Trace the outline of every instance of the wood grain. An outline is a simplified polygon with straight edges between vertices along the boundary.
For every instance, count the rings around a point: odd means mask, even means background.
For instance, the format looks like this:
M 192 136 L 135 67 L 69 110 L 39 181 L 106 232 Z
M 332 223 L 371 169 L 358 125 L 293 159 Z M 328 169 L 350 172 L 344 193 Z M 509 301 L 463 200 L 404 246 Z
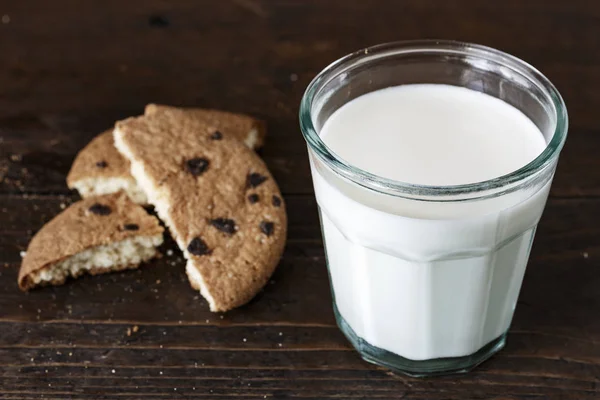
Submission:
M 592 1 L 436 1 L 250 0 L 206 1 L 105 1 L 94 4 L 73 0 L 4 2 L 0 7 L 0 161 L 0 399 L 163 399 L 180 398 L 217 399 L 527 399 L 600 399 L 600 212 L 600 128 L 597 115 L 600 105 L 600 4 Z M 436 37 L 472 41 L 496 47 L 526 59 L 548 75 L 565 97 L 571 117 L 569 137 L 559 164 L 550 199 L 539 228 L 506 349 L 468 375 L 421 380 L 398 376 L 361 361 L 335 326 L 316 209 L 304 143 L 297 124 L 298 103 L 307 84 L 326 64 L 355 49 L 385 41 Z M 75 280 L 64 286 L 22 293 L 15 286 L 20 257 L 33 233 L 78 196 L 65 188 L 65 176 L 78 149 L 117 119 L 140 113 L 147 102 L 216 107 L 253 114 L 267 120 L 270 135 L 262 154 L 278 181 L 289 205 L 289 240 L 281 265 L 263 292 L 248 306 L 224 315 L 210 313 L 206 304 L 188 285 L 181 256 L 171 240 L 162 249 L 173 253 L 138 270 Z

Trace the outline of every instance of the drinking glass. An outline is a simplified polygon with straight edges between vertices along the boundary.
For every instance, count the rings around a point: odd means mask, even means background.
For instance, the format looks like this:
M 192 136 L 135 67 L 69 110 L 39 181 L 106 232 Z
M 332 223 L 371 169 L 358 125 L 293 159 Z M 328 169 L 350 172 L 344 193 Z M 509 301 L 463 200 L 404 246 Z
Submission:
M 530 65 L 510 55 L 488 47 L 452 41 L 416 41 L 384 44 L 362 50 L 344 57 L 324 69 L 308 86 L 300 105 L 300 126 L 307 143 L 315 194 L 319 210 L 336 319 L 340 329 L 365 360 L 414 376 L 468 371 L 501 349 L 511 322 L 537 225 L 543 211 L 560 152 L 567 135 L 568 119 L 565 105 L 559 93 L 547 78 Z M 396 181 L 372 174 L 345 161 L 323 142 L 319 132 L 329 117 L 343 105 L 364 94 L 393 86 L 420 83 L 454 85 L 485 93 L 514 106 L 532 120 L 544 136 L 547 146 L 537 158 L 513 172 L 487 181 L 451 186 L 429 186 Z

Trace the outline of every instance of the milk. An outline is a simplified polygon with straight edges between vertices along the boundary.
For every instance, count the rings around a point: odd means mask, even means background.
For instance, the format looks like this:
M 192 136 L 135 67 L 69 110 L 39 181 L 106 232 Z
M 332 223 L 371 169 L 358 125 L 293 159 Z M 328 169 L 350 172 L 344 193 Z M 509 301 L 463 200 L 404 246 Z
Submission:
M 380 193 L 340 177 L 311 153 L 311 165 L 336 309 L 343 320 L 363 342 L 410 360 L 424 360 L 471 355 L 506 332 L 511 322 L 536 227 L 543 210 L 551 182 L 551 173 L 541 177 L 542 181 L 496 196 L 460 202 L 424 201 Z M 382 177 L 419 185 L 456 185 L 489 180 L 517 170 L 537 157 L 547 146 L 543 135 L 533 122 L 513 106 L 493 97 L 461 87 L 433 84 L 414 84 L 383 89 L 356 98 L 335 111 L 320 129 L 320 137 L 339 158 L 354 166 Z
M 389 88 L 366 94 L 346 104 L 327 120 L 320 133 L 321 138 L 338 156 L 354 166 L 383 177 L 409 183 L 424 185 L 454 185 L 478 182 L 498 177 L 514 171 L 532 161 L 544 150 L 546 143 L 537 126 L 520 111 L 501 100 L 479 92 L 460 87 L 431 84 L 415 84 Z

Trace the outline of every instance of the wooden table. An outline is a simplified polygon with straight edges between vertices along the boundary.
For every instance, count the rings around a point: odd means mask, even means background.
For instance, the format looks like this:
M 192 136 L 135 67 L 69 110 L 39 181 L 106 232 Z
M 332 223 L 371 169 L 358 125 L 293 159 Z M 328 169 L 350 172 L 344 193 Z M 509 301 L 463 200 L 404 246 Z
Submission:
M 324 399 L 328 398 L 427 399 L 600 399 L 600 4 L 595 0 L 411 1 L 374 0 L 296 1 L 239 0 L 221 1 L 112 0 L 103 2 L 7 0 L 0 3 L 0 268 L 0 390 L 1 399 L 145 399 L 190 398 L 213 399 Z M 431 37 L 474 41 L 508 51 L 536 65 L 557 85 L 570 109 L 571 128 L 529 265 L 506 349 L 468 375 L 420 380 L 397 376 L 361 361 L 335 326 L 323 251 L 304 143 L 297 124 L 298 103 L 308 82 L 328 63 L 353 50 L 380 42 Z M 21 255 L 33 233 L 78 196 L 65 187 L 65 177 L 76 151 L 115 120 L 140 113 L 147 102 L 205 106 L 247 112 L 267 120 L 270 136 L 262 154 L 279 182 L 289 206 L 289 240 L 281 265 L 264 291 L 249 305 L 224 315 L 209 313 L 206 302 L 188 286 L 180 252 L 136 271 L 80 279 L 59 287 L 21 293 L 15 283 Z

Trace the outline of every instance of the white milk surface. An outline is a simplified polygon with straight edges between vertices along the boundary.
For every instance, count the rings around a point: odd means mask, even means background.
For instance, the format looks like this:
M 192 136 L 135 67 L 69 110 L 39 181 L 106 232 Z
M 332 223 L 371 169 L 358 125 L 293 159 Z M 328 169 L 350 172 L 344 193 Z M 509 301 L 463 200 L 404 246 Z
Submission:
M 519 190 L 496 198 L 457 203 L 425 202 L 381 194 L 341 179 L 311 155 L 311 164 L 316 195 L 320 210 L 328 262 L 336 304 L 341 315 L 359 337 L 373 345 L 412 360 L 465 356 L 475 352 L 507 331 L 512 318 L 535 230 L 548 194 L 550 179 L 541 186 Z M 323 140 L 341 159 L 371 173 L 404 182 L 426 185 L 455 185 L 491 179 L 511 172 L 529 163 L 543 151 L 546 144 L 541 132 L 523 113 L 503 101 L 469 89 L 437 84 L 421 84 L 394 87 L 373 92 L 353 100 L 340 108 L 327 120 L 320 133 Z
M 328 119 L 321 131 L 321 138 L 338 156 L 355 166 L 382 177 L 420 185 L 454 185 L 480 182 L 501 176 L 516 170 L 533 160 L 544 150 L 546 143 L 537 126 L 519 110 L 494 97 L 465 88 L 438 84 L 418 84 L 393 87 L 366 94 L 346 104 Z

